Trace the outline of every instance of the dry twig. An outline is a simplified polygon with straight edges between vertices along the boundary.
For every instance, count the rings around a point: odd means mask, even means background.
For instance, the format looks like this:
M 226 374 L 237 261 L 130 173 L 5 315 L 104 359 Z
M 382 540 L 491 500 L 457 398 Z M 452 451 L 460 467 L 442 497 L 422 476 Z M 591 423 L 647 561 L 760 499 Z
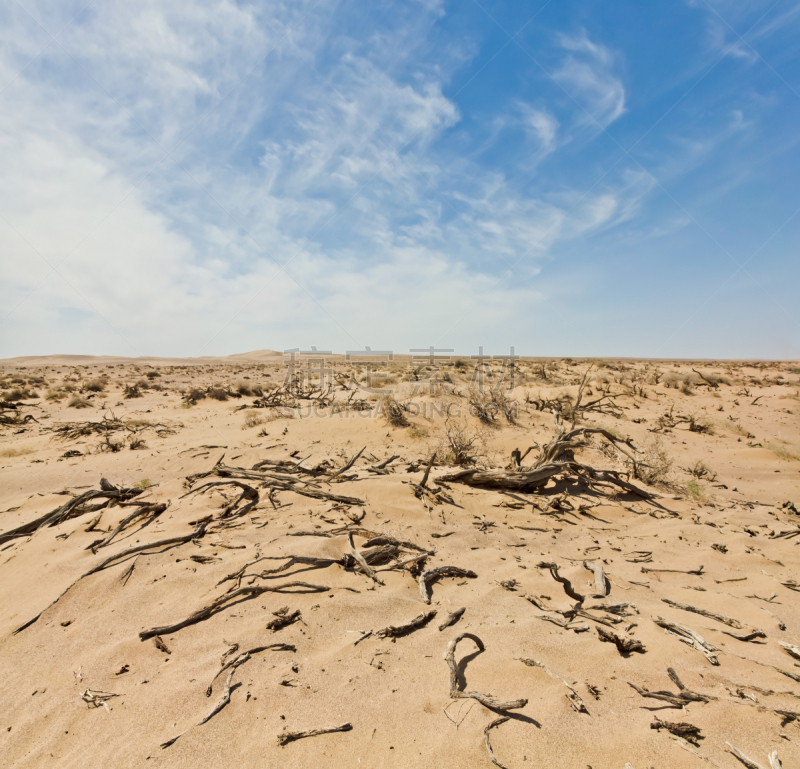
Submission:
M 314 593 L 330 591 L 330 587 L 314 585 L 305 582 L 295 581 L 275 586 L 247 586 L 225 594 L 214 600 L 211 604 L 196 611 L 185 619 L 170 625 L 161 626 L 142 631 L 138 634 L 142 641 L 157 635 L 166 635 L 209 618 L 233 604 L 242 600 L 249 600 L 267 592 Z
M 466 638 L 472 640 L 481 652 L 485 650 L 484 644 L 476 635 L 469 633 L 462 633 L 450 641 L 444 657 L 450 667 L 450 690 L 449 694 L 452 699 L 467 698 L 475 699 L 488 708 L 503 711 L 523 708 L 527 703 L 528 699 L 523 699 L 507 702 L 496 700 L 479 692 L 463 692 L 458 689 L 458 670 L 455 658 L 455 651 L 459 642 Z
M 293 741 L 309 737 L 338 732 L 344 732 L 352 730 L 352 726 L 349 722 L 339 726 L 296 732 L 285 732 L 277 736 L 279 746 L 283 746 Z
M 424 572 L 419 576 L 419 588 L 423 601 L 427 604 L 431 604 L 431 597 L 429 588 L 430 584 L 439 579 L 444 577 L 467 578 L 476 578 L 477 574 L 472 571 L 453 566 L 443 566 L 432 570 Z
M 504 765 L 499 762 L 495 756 L 490 742 L 489 731 L 501 725 L 509 720 L 509 716 L 504 716 L 491 721 L 484 729 L 484 735 L 485 743 L 490 759 L 494 765 L 498 766 L 501 769 L 508 769 Z

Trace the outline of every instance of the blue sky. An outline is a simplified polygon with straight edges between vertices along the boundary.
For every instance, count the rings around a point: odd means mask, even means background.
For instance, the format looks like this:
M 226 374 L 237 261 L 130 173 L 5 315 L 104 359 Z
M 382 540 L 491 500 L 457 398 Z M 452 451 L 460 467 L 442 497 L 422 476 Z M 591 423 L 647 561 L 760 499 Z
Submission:
M 0 356 L 63 353 L 194 356 L 227 354 L 260 348 L 407 349 L 434 345 L 464 352 L 505 352 L 511 344 L 526 355 L 800 358 L 800 130 L 800 2 L 758 0 L 481 2 L 190 2 L 6 2 L 0 6 Z

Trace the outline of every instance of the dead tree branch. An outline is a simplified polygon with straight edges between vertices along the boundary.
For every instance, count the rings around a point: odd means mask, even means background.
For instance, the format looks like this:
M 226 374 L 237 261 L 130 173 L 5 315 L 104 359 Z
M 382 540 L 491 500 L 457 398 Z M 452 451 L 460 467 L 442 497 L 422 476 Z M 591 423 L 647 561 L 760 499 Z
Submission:
M 528 699 L 522 699 L 508 702 L 496 700 L 479 692 L 462 692 L 458 686 L 458 669 L 455 659 L 455 651 L 459 642 L 465 638 L 473 641 L 482 653 L 485 649 L 484 643 L 476 635 L 469 633 L 463 633 L 451 640 L 445 653 L 444 658 L 447 662 L 450 669 L 450 689 L 449 696 L 453 699 L 470 698 L 475 699 L 488 708 L 503 711 L 518 709 L 526 707 Z

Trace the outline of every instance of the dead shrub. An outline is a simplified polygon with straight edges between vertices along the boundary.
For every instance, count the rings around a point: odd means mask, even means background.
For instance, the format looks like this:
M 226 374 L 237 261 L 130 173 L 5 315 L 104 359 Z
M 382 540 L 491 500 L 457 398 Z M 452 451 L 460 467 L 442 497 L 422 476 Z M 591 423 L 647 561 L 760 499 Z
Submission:
M 32 390 L 16 388 L 5 392 L 2 395 L 2 399 L 8 402 L 39 398 L 38 393 Z
M 713 482 L 718 475 L 706 465 L 702 460 L 697 460 L 692 466 L 684 469 L 692 476 L 697 479 L 705 479 Z
M 68 403 L 68 407 L 77 408 L 77 409 L 84 408 L 88 408 L 92 405 L 89 400 L 79 395 L 73 395 L 73 396 Z
M 118 441 L 113 441 L 108 433 L 106 433 L 104 441 L 98 445 L 97 450 L 99 452 L 106 452 L 115 453 L 119 452 L 123 449 L 125 444 L 122 440 Z
M 15 447 L 17 448 L 12 448 L 4 449 L 0 451 L 0 457 L 5 458 L 12 458 L 27 455 L 35 452 L 36 451 L 32 448 Z
M 702 418 L 691 416 L 689 423 L 689 431 L 702 434 L 713 434 L 713 429 L 711 423 Z
M 651 486 L 665 485 L 669 482 L 670 474 L 673 463 L 660 437 L 655 437 L 644 446 L 641 459 L 631 460 L 634 477 Z
M 495 425 L 499 415 L 503 415 L 510 424 L 516 424 L 517 401 L 510 399 L 504 391 L 500 390 L 483 391 L 478 389 L 471 389 L 469 395 L 469 409 L 471 414 L 487 425 Z
M 130 384 L 126 385 L 123 391 L 123 398 L 127 399 L 131 399 L 138 398 L 142 397 L 142 393 L 138 383 L 134 384 Z
M 85 384 L 83 388 L 84 391 L 89 392 L 102 393 L 105 389 L 106 385 L 106 381 L 102 379 L 94 379 Z
M 263 416 L 253 409 L 244 413 L 244 424 L 242 429 L 252 428 L 264 423 L 266 421 Z
M 484 424 L 493 426 L 496 422 L 498 413 L 500 409 L 493 401 L 491 392 L 488 392 L 477 389 L 472 389 L 469 393 L 468 401 L 470 414 L 480 420 Z
M 200 400 L 204 399 L 206 395 L 204 391 L 198 388 L 192 388 L 183 394 L 182 399 L 185 405 L 195 405 Z
M 219 401 L 224 401 L 228 400 L 229 396 L 229 392 L 221 387 L 212 387 L 208 389 L 207 394 L 208 397 Z
M 263 389 L 258 385 L 254 385 L 244 381 L 240 381 L 236 383 L 234 390 L 241 396 L 250 396 L 263 397 Z
M 407 410 L 407 406 L 397 401 L 392 394 L 388 394 L 383 397 L 380 406 L 380 411 L 392 426 L 397 427 L 406 427 L 409 423 L 406 414 Z
M 476 464 L 480 458 L 486 458 L 486 432 L 470 427 L 466 419 L 462 422 L 452 418 L 448 417 L 445 423 L 444 435 L 436 451 L 437 458 L 445 464 L 464 466 Z
M 426 427 L 422 425 L 417 422 L 412 422 L 409 427 L 407 434 L 409 438 L 416 439 L 422 439 L 428 437 L 429 431 Z

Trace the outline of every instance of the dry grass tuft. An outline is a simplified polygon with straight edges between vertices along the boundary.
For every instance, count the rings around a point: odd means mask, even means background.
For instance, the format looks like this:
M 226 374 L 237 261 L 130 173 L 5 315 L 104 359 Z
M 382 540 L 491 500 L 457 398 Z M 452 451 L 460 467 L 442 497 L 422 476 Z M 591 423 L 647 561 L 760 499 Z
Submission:
M 669 483 L 673 461 L 669 455 L 660 437 L 656 436 L 649 441 L 643 448 L 643 458 L 633 462 L 633 474 L 635 478 L 651 486 L 665 485 Z
M 123 398 L 127 399 L 131 399 L 138 398 L 142 397 L 142 393 L 138 382 L 131 385 L 126 385 L 123 392 Z
M 240 381 L 235 384 L 234 388 L 237 393 L 242 396 L 252 396 L 263 397 L 263 389 L 258 385 L 254 385 L 244 381 Z
M 5 458 L 10 458 L 27 455 L 28 454 L 34 453 L 34 449 L 30 448 L 14 447 L 16 448 L 10 448 L 0 451 L 0 457 Z
M 211 387 L 207 392 L 207 396 L 212 399 L 220 401 L 224 401 L 228 400 L 229 396 L 228 391 L 221 387 Z
M 406 415 L 407 407 L 395 399 L 393 395 L 388 394 L 383 397 L 380 406 L 380 412 L 393 427 L 407 427 L 409 423 Z
M 246 429 L 258 426 L 266 421 L 264 417 L 255 410 L 249 410 L 244 413 L 244 424 L 242 429 Z
M 2 393 L 2 400 L 9 402 L 12 401 L 18 401 L 22 400 L 35 399 L 39 397 L 37 392 L 23 388 L 16 388 Z
M 437 457 L 445 464 L 461 466 L 475 465 L 479 460 L 487 457 L 486 431 L 472 428 L 471 429 L 466 419 L 459 421 L 448 417 L 446 421 L 444 435 L 436 451 Z
M 686 485 L 685 490 L 688 497 L 694 501 L 703 504 L 709 501 L 709 498 L 706 491 L 706 488 L 699 483 L 694 477 Z
M 774 453 L 774 454 L 782 459 L 789 461 L 800 461 L 800 457 L 785 446 L 773 443 L 767 443 L 763 446 Z

